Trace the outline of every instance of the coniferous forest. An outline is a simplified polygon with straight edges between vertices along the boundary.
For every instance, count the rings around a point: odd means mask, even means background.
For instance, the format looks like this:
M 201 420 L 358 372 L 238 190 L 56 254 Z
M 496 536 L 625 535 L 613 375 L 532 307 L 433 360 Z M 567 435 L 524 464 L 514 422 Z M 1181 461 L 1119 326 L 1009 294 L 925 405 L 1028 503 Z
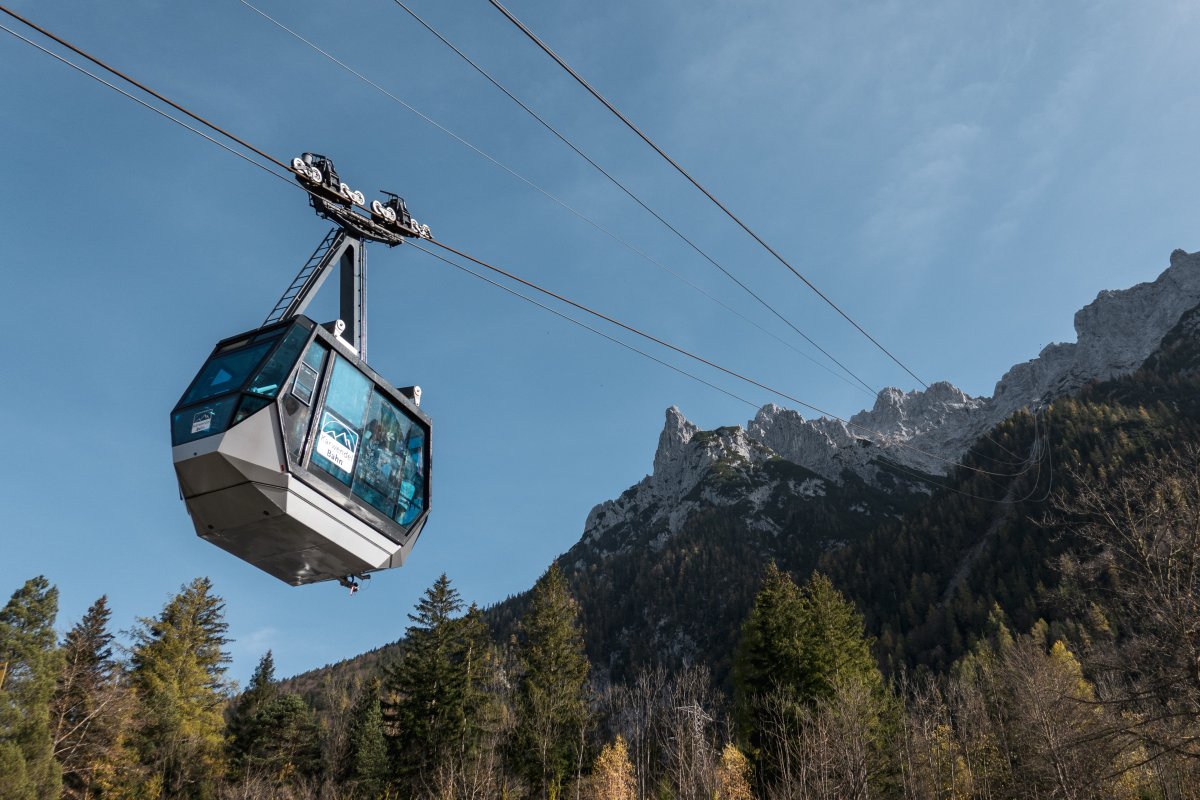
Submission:
M 18 589 L 0 613 L 0 794 L 3 798 L 752 798 L 1188 798 L 1200 796 L 1200 584 L 1200 463 L 1193 449 L 1152 463 L 1136 463 L 1108 482 L 1081 485 L 1058 508 L 1079 547 L 1059 549 L 1061 621 L 1020 627 L 995 603 L 979 632 L 947 669 L 881 670 L 880 642 L 868 634 L 857 607 L 820 571 L 798 580 L 770 562 L 739 633 L 728 686 L 715 682 L 705 666 L 646 667 L 624 682 L 597 683 L 589 667 L 576 603 L 561 569 L 553 565 L 536 584 L 510 639 L 496 642 L 477 607 L 465 608 L 450 580 L 442 575 L 413 611 L 401 654 L 347 682 L 330 679 L 307 697 L 284 689 L 266 652 L 244 692 L 231 693 L 222 600 L 203 577 L 183 587 L 157 615 L 136 621 L 128 648 L 118 653 L 103 596 L 56 642 L 56 589 L 38 576 Z
M 230 682 L 224 604 L 207 578 L 195 579 L 118 641 L 104 596 L 59 637 L 56 588 L 39 576 L 18 587 L 0 612 L 0 799 L 59 798 L 540 798 L 762 800 L 801 798 L 1115 798 L 1177 800 L 1200 797 L 1200 357 L 1191 341 L 1169 341 L 1139 372 L 1007 420 L 967 456 L 966 466 L 1045 448 L 1044 466 L 1001 479 L 962 469 L 926 499 L 837 548 L 721 549 L 722 521 L 706 517 L 627 576 L 638 602 L 702 613 L 702 598 L 678 576 L 715 574 L 730 557 L 751 580 L 719 598 L 733 622 L 713 614 L 697 657 L 636 652 L 634 643 L 596 634 L 634 624 L 596 608 L 606 596 L 595 565 L 553 564 L 529 593 L 486 610 L 465 606 L 446 575 L 426 590 L 400 643 L 310 675 L 281 680 L 267 651 L 240 692 Z M 622 669 L 600 660 L 623 646 Z

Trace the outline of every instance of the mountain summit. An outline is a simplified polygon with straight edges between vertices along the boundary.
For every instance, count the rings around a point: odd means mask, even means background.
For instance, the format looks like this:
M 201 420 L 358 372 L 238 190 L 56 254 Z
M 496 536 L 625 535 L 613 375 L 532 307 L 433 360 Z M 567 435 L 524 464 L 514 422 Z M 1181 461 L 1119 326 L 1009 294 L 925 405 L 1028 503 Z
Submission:
M 782 457 L 806 467 L 831 480 L 838 480 L 846 468 L 869 480 L 873 474 L 873 462 L 883 451 L 890 460 L 928 473 L 944 475 L 982 435 L 1021 408 L 1038 409 L 1054 399 L 1074 392 L 1090 382 L 1107 380 L 1132 373 L 1151 355 L 1184 314 L 1200 303 L 1200 254 L 1174 250 L 1169 267 L 1155 280 L 1117 291 L 1104 291 L 1074 316 L 1077 342 L 1048 344 L 1035 359 L 1011 367 L 996 385 L 992 397 L 970 397 L 947 382 L 937 382 L 924 391 L 881 390 L 872 409 L 858 412 L 847 423 L 823 418 L 807 420 L 800 414 L 771 404 L 763 407 L 745 426 L 751 438 L 762 443 Z

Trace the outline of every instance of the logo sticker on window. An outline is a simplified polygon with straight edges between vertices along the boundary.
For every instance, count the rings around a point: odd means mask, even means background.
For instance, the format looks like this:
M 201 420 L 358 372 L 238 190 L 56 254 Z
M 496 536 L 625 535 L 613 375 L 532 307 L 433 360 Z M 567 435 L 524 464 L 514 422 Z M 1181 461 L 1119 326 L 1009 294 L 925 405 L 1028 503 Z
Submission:
M 347 472 L 351 472 L 359 442 L 359 434 L 335 416 L 326 411 L 323 416 L 321 427 L 316 449 L 317 453 L 338 468 Z
M 208 408 L 196 413 L 193 417 L 191 428 L 191 434 L 193 435 L 207 431 L 211 428 L 215 412 L 213 408 Z

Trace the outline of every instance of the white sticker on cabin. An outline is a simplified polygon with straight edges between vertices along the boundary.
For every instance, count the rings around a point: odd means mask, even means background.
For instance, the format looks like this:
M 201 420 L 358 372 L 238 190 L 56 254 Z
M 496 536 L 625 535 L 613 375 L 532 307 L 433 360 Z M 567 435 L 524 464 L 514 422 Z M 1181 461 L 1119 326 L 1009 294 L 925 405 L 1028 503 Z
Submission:
M 214 410 L 210 408 L 198 412 L 194 415 L 191 426 L 191 434 L 193 435 L 207 431 L 211 428 L 212 422 L 215 415 Z
M 316 449 L 317 453 L 338 468 L 347 472 L 352 471 L 360 435 L 328 411 L 324 413 Z

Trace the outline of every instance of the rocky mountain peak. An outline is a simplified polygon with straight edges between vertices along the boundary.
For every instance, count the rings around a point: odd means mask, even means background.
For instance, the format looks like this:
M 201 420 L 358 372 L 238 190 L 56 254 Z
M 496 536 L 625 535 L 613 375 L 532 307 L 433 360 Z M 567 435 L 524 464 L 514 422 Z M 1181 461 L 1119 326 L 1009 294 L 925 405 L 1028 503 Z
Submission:
M 884 451 L 889 459 L 927 472 L 943 474 L 981 435 L 1022 407 L 1036 408 L 1055 398 L 1074 392 L 1089 382 L 1127 375 L 1139 368 L 1186 312 L 1200 305 L 1200 254 L 1177 250 L 1171 254 L 1170 265 L 1155 281 L 1142 283 L 1125 290 L 1105 290 L 1075 315 L 1076 343 L 1051 343 L 1033 360 L 1012 367 L 997 384 L 993 397 L 971 397 L 947 382 L 937 382 L 923 391 L 881 390 L 872 408 L 851 416 L 849 426 L 826 419 L 806 420 L 800 415 L 768 404 L 748 425 L 749 433 L 785 457 L 836 481 L 844 468 L 869 478 L 871 456 Z M 866 441 L 876 449 L 862 449 Z
M 673 406 L 666 411 L 665 422 L 654 459 L 653 472 L 616 499 L 599 504 L 588 514 L 584 534 L 585 540 L 598 543 L 605 532 L 625 526 L 637 519 L 647 529 L 664 526 L 667 534 L 675 533 L 693 510 L 701 505 L 737 501 L 707 493 L 703 499 L 686 500 L 715 465 L 722 464 L 729 469 L 746 470 L 775 456 L 768 447 L 753 439 L 740 427 L 720 428 L 714 431 L 702 431 L 685 417 L 678 407 Z
M 1054 398 L 1075 391 L 1092 380 L 1105 380 L 1131 373 L 1141 366 L 1185 313 L 1200 304 L 1200 254 L 1176 250 L 1170 256 L 1170 266 L 1154 281 L 1141 283 L 1127 289 L 1100 291 L 1096 299 L 1074 315 L 1077 343 L 1053 343 L 1044 348 L 1036 359 L 1013 366 L 996 385 L 988 417 L 993 425 L 1021 407 L 1041 405 Z
M 635 527 L 671 536 L 695 509 L 742 503 L 748 498 L 718 491 L 703 481 L 720 464 L 722 473 L 748 476 L 764 462 L 778 456 L 816 474 L 804 491 L 816 493 L 824 482 L 841 485 L 849 472 L 876 487 L 895 486 L 893 474 L 885 479 L 880 457 L 926 473 L 943 474 L 987 431 L 1022 407 L 1037 408 L 1090 382 L 1129 374 L 1140 367 L 1187 312 L 1200 307 L 1200 253 L 1172 252 L 1170 267 L 1155 280 L 1118 291 L 1104 291 L 1074 316 L 1078 342 L 1049 344 L 1036 359 L 1012 367 L 997 384 L 993 397 L 973 397 L 947 382 L 937 382 L 922 390 L 883 389 L 870 409 L 857 412 L 847 422 L 826 418 L 807 419 L 797 411 L 765 404 L 745 426 L 702 431 L 675 406 L 667 409 L 652 473 L 617 499 L 597 506 L 588 517 L 584 538 L 604 549 L 623 546 L 614 532 Z M 756 498 L 761 486 L 746 497 Z
M 679 460 L 698 429 L 695 425 L 688 420 L 677 406 L 672 406 L 667 409 L 664 427 L 660 435 L 657 450 L 654 457 L 653 470 L 655 475 L 668 471 L 673 463 Z
M 863 429 L 860 433 L 869 438 L 906 439 L 929 432 L 958 418 L 966 418 L 984 403 L 981 398 L 973 398 L 948 382 L 939 381 L 923 391 L 917 390 L 906 392 L 890 387 L 880 390 L 872 409 L 855 414 L 850 421 Z

